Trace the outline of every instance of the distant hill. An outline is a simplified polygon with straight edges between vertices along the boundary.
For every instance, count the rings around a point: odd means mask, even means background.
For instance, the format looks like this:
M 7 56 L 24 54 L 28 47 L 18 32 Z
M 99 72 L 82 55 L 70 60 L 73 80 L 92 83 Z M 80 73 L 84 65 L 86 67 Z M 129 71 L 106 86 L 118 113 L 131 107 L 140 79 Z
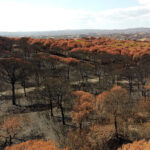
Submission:
M 35 38 L 72 38 L 85 37 L 92 36 L 96 37 L 103 36 L 112 37 L 122 39 L 126 39 L 127 34 L 128 35 L 132 35 L 132 37 L 138 37 L 140 34 L 140 38 L 142 39 L 144 38 L 149 39 L 150 32 L 150 28 L 133 28 L 131 29 L 113 30 L 108 30 L 90 29 L 72 30 L 65 30 L 51 31 L 47 31 L 23 32 L 0 32 L 0 36 L 15 37 L 25 37 L 29 36 Z M 148 33 L 148 37 L 146 36 L 145 38 L 145 34 L 147 35 Z M 129 39 L 135 39 L 133 38 L 129 37 L 131 38 Z M 122 37 L 119 35 L 123 35 Z

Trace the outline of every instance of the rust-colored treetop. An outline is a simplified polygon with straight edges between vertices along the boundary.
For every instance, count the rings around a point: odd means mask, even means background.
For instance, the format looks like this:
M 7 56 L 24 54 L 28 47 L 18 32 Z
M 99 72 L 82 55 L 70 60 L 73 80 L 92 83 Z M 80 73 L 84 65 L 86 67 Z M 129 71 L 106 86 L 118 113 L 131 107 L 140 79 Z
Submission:
M 99 111 L 101 108 L 101 107 L 107 98 L 109 94 L 109 92 L 108 91 L 104 91 L 104 92 L 100 94 L 96 97 L 97 100 L 96 103 Z
M 71 111 L 71 116 L 74 122 L 80 122 L 84 120 L 89 114 L 95 110 L 95 106 L 94 97 L 93 95 L 87 92 L 81 91 L 76 91 L 72 93 L 74 94 L 73 95 L 76 97 L 72 112 Z
M 67 64 L 73 64 L 74 63 L 75 64 L 80 62 L 78 59 L 70 57 L 67 57 L 67 58 L 55 55 L 50 55 L 50 58 L 56 60 L 61 61 L 59 62 L 63 62 Z
M 26 38 L 26 42 L 31 46 L 34 46 L 35 49 L 39 47 L 40 48 L 44 48 L 44 47 L 51 51 L 52 50 L 61 50 L 71 52 L 79 52 L 98 53 L 106 53 L 114 55 L 123 55 L 132 56 L 135 60 L 135 58 L 140 57 L 146 55 L 150 55 L 150 43 L 148 42 L 143 42 L 128 40 L 120 40 L 105 38 L 99 38 L 73 39 L 38 39 Z M 0 41 L 1 49 L 4 50 L 10 50 L 11 48 L 11 44 L 14 43 L 24 39 L 22 38 L 1 38 Z
M 97 96 L 96 101 L 98 110 L 103 111 L 103 109 L 107 109 L 106 108 L 114 114 L 120 114 L 121 111 L 123 111 L 123 107 L 124 108 L 126 104 L 128 99 L 127 98 L 127 94 L 128 94 L 126 89 L 125 89 L 120 86 L 115 85 L 113 88 L 108 91 L 105 91 Z

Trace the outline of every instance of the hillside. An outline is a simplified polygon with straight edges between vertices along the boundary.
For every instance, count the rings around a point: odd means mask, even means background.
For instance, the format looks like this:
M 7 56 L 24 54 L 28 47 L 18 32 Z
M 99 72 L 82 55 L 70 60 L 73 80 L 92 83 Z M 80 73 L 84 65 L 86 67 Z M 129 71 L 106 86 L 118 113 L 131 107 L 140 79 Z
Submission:
M 0 36 L 15 37 L 25 37 L 42 38 L 76 38 L 92 36 L 97 37 L 103 36 L 116 38 L 115 37 L 117 36 L 118 39 L 122 39 L 122 38 L 118 36 L 121 36 L 122 34 L 124 41 L 125 39 L 132 40 L 137 40 L 140 38 L 137 36 L 142 36 L 142 38 L 149 37 L 150 32 L 150 28 L 134 28 L 130 29 L 112 30 L 89 29 L 71 30 L 67 30 L 49 31 L 45 31 L 23 32 L 0 32 Z
M 147 41 L 123 40 L 118 40 L 113 38 L 101 37 L 66 38 L 56 39 L 52 38 L 44 39 L 36 39 L 29 37 L 18 38 L 0 37 L 0 102 L 0 146 L 6 150 L 18 148 L 18 150 L 25 146 L 29 147 L 31 143 L 37 147 L 44 144 L 55 149 L 76 150 L 116 150 L 124 144 L 143 139 L 150 140 L 150 132 L 149 128 L 150 124 L 150 66 L 150 43 Z M 145 140 L 141 142 L 148 144 Z M 133 143 L 133 147 L 136 143 L 136 142 Z M 50 140 L 55 140 L 56 142 Z

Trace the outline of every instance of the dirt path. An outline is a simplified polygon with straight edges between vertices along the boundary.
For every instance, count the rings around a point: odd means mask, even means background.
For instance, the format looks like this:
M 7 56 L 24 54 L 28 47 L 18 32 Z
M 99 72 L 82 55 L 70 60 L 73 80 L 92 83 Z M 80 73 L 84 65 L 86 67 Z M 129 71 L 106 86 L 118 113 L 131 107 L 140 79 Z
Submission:
M 0 96 L 5 95 L 10 95 L 12 91 L 11 90 L 7 90 L 7 91 L 0 92 Z M 21 89 L 17 89 L 15 90 L 16 94 L 24 94 L 24 89 L 22 87 Z M 26 88 L 26 91 L 27 93 L 35 90 L 35 87 L 28 87 L 30 88 Z
M 88 78 L 88 83 L 98 83 L 99 82 L 99 78 L 97 77 L 89 79 Z M 0 96 L 5 95 L 11 95 L 12 90 L 11 92 L 11 90 L 7 90 L 7 91 L 0 92 Z M 24 89 L 22 88 L 14 90 L 16 91 L 16 94 L 24 94 Z M 35 90 L 35 87 L 28 87 L 30 88 L 26 88 L 26 93 L 27 93 L 31 92 Z M 121 80 L 123 81 L 119 81 L 119 83 L 126 84 L 128 84 L 128 81 L 126 80 Z M 73 85 L 78 84 L 82 82 L 76 81 L 75 81 L 70 83 Z

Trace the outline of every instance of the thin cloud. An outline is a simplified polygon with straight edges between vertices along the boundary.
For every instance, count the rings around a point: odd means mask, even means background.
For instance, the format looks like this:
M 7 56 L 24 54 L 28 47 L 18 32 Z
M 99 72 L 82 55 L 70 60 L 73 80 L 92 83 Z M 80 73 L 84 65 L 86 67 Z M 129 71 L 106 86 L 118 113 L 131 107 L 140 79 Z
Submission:
M 36 31 L 51 30 L 74 29 L 110 29 L 140 27 L 150 27 L 150 9 L 149 5 L 145 4 L 149 2 L 145 0 L 139 0 L 140 5 L 139 6 L 120 9 L 114 9 L 103 11 L 93 11 L 75 10 L 59 8 L 54 8 L 54 7 L 34 5 L 26 3 L 12 3 L 0 2 L 0 19 L 1 17 L 0 30 L 3 31 Z
M 139 0 L 139 4 L 146 5 L 150 6 L 150 0 Z

